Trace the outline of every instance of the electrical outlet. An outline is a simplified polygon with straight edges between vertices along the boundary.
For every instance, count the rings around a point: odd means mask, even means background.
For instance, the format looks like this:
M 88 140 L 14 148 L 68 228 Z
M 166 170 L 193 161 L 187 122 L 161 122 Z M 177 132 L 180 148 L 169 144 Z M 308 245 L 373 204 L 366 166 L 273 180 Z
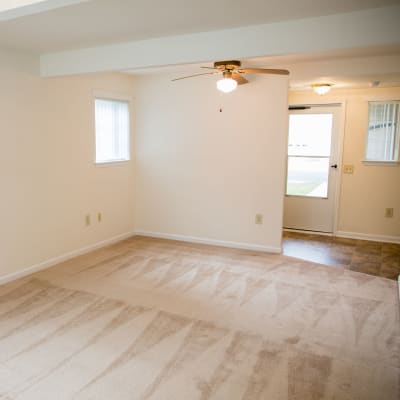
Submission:
M 354 165 L 346 164 L 343 167 L 343 173 L 346 174 L 353 174 L 354 172 Z
M 90 226 L 91 222 L 91 218 L 90 214 L 87 214 L 85 217 L 85 222 L 86 226 Z
M 98 223 L 101 223 L 102 221 L 102 213 L 100 212 L 98 212 L 97 219 L 98 219 Z
M 263 214 L 256 214 L 255 217 L 255 224 L 263 224 Z
M 385 211 L 385 217 L 388 218 L 392 218 L 394 215 L 394 209 L 392 208 L 386 208 Z

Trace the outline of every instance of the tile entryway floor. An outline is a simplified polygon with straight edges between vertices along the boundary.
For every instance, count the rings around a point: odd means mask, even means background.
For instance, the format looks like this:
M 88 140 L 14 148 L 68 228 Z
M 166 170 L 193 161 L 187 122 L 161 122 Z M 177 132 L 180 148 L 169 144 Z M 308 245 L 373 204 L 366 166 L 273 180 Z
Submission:
M 283 254 L 333 267 L 343 267 L 355 271 L 383 277 L 391 279 L 397 279 L 400 273 L 400 244 L 385 243 L 325 236 L 296 232 L 287 232 L 285 231 L 283 235 Z

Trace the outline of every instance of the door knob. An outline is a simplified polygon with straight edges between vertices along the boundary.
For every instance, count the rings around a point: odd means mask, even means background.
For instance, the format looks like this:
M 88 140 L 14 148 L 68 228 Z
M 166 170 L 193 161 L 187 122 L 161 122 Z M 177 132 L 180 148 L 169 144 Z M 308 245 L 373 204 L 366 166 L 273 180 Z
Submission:
M 338 165 L 337 164 L 333 164 L 332 166 L 331 164 L 331 168 L 333 168 L 337 169 Z

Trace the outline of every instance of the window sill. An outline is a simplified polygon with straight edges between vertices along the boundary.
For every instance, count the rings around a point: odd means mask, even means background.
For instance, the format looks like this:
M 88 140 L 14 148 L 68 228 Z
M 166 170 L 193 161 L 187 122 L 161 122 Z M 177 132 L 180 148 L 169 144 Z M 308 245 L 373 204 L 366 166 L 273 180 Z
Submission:
M 398 166 L 400 165 L 400 161 L 396 161 L 376 160 L 364 160 L 360 161 L 365 165 L 368 166 Z
M 119 164 L 126 163 L 130 161 L 130 159 L 122 159 L 120 160 L 101 161 L 96 161 L 93 163 L 97 166 L 103 166 L 115 164 Z

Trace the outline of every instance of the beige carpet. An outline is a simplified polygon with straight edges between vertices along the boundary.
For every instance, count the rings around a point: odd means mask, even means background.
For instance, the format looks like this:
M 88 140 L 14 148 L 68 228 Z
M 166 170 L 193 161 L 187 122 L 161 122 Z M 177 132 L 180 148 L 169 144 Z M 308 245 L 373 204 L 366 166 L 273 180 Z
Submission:
M 256 253 L 142 238 L 135 238 L 64 263 L 28 278 L 0 287 L 0 399 L 58 399 L 259 400 L 370 400 L 395 400 L 400 398 L 400 333 L 397 282 L 337 268 L 329 268 L 283 256 Z

